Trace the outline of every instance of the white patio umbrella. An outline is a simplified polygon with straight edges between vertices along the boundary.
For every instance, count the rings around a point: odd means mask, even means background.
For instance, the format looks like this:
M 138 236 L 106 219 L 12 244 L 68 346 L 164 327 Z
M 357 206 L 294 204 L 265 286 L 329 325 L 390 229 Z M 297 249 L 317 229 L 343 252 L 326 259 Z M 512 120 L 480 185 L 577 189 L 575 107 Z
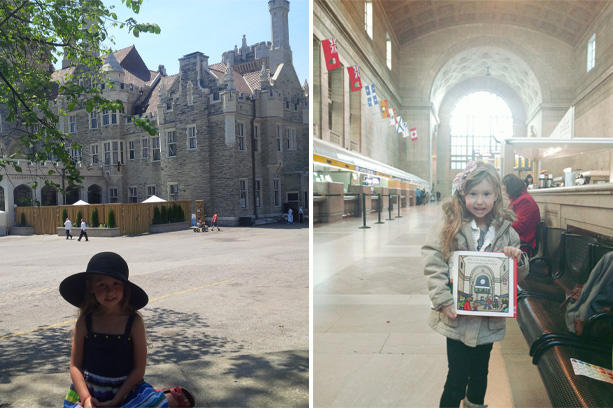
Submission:
M 72 204 L 75 205 L 88 205 L 90 204 L 82 200 L 80 200 Z
M 142 203 L 150 203 L 161 202 L 165 202 L 167 201 L 161 198 L 156 196 L 157 195 L 152 195 L 152 196 L 143 201 Z

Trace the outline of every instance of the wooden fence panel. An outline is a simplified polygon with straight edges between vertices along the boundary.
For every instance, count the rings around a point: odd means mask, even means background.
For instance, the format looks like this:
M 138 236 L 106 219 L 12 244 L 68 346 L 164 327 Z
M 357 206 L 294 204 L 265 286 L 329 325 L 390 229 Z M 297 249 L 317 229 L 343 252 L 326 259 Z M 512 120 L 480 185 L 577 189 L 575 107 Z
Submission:
M 107 224 L 109 210 L 113 210 L 115 218 L 115 223 L 120 229 L 122 235 L 135 235 L 149 232 L 149 228 L 153 221 L 153 214 L 156 207 L 160 209 L 165 206 L 169 208 L 176 204 L 182 208 L 186 221 L 190 220 L 192 203 L 188 201 L 174 201 L 170 202 L 150 203 L 134 203 L 94 204 L 78 206 L 69 205 L 32 207 L 16 207 L 17 222 L 21 221 L 21 213 L 25 214 L 27 224 L 34 227 L 35 234 L 57 234 L 57 227 L 63 227 L 65 219 L 61 219 L 65 208 L 68 218 L 73 222 L 73 228 L 80 228 L 80 219 L 77 221 L 77 215 L 80 210 L 81 215 L 90 228 L 99 227 L 99 225 L 91 225 L 91 214 L 94 208 L 98 209 L 99 224 Z

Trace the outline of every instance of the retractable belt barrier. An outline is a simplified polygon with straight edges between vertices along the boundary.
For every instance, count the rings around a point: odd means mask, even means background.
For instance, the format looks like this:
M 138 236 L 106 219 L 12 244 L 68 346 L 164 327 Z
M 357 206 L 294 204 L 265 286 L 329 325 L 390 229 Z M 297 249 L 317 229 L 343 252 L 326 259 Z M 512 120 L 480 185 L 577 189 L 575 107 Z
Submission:
M 388 211 L 389 217 L 386 221 L 393 221 L 392 214 L 393 207 L 392 200 L 393 197 L 399 197 L 398 202 L 398 215 L 394 218 L 403 218 L 400 214 L 400 209 L 401 205 L 400 202 L 402 195 L 394 194 L 385 194 L 387 195 L 379 194 L 357 193 L 341 194 L 314 194 L 313 197 L 357 197 L 358 199 L 358 214 L 361 210 L 362 215 L 363 225 L 358 228 L 361 229 L 367 229 L 372 228 L 366 225 L 366 196 L 376 197 L 378 203 L 377 207 L 378 221 L 374 224 L 385 224 L 381 219 L 381 214 L 382 210 L 381 205 L 381 197 L 388 197 Z M 359 196 L 362 196 L 362 200 L 359 200 Z

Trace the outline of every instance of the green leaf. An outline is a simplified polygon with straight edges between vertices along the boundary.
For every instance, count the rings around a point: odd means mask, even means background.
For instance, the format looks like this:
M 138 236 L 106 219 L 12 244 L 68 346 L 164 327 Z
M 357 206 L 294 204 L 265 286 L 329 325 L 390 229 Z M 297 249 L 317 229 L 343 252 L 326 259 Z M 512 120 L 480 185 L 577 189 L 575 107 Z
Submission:
M 92 101 L 88 101 L 86 106 L 86 110 L 89 114 L 90 113 L 93 111 L 93 105 Z

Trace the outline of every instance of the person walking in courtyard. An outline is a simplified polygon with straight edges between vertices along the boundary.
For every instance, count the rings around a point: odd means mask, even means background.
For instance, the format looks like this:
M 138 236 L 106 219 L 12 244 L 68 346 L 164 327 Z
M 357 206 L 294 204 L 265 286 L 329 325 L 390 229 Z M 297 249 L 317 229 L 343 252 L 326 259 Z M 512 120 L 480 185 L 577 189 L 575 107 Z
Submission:
M 71 240 L 73 237 L 71 234 L 72 223 L 71 222 L 68 217 L 66 219 L 64 223 L 66 234 L 66 239 L 68 239 L 70 237 Z
M 79 243 L 84 236 L 87 242 L 88 240 L 88 238 L 86 230 L 86 224 L 83 218 L 81 220 L 81 231 L 78 239 Z
M 506 328 L 505 318 L 458 315 L 453 305 L 454 299 L 450 286 L 450 268 L 448 263 L 454 251 L 472 251 L 503 252 L 507 256 L 518 260 L 517 280 L 522 281 L 527 274 L 529 268 L 528 257 L 519 249 L 520 241 L 519 236 L 511 226 L 514 216 L 510 210 L 503 208 L 502 185 L 500 176 L 494 167 L 484 162 L 471 162 L 453 180 L 455 191 L 452 198 L 444 202 L 442 206 L 444 217 L 422 248 L 422 254 L 425 259 L 424 273 L 427 277 L 427 283 L 432 306 L 428 323 L 433 329 L 446 337 L 448 366 L 448 374 L 440 402 L 440 407 L 459 407 L 462 400 L 466 408 L 483 407 L 486 392 L 489 361 L 493 343 L 504 339 Z
M 303 223 L 304 219 L 304 212 L 302 206 L 300 206 L 298 211 L 299 215 L 299 222 L 302 223 Z
M 290 206 L 290 208 L 288 210 L 288 222 L 289 224 L 293 224 L 293 211 Z
M 220 231 L 219 227 L 218 226 L 218 217 L 217 212 L 215 212 L 212 219 L 212 229 L 213 231 L 216 226 L 217 228 L 217 230 Z
M 62 281 L 59 288 L 61 296 L 69 303 L 79 308 L 79 315 L 73 332 L 70 365 L 71 386 L 64 400 L 64 408 L 120 407 L 195 407 L 194 396 L 186 388 L 178 387 L 156 390 L 144 380 L 147 356 L 147 342 L 143 318 L 137 311 L 148 303 L 148 296 L 143 289 L 129 281 L 129 269 L 125 260 L 118 254 L 111 252 L 102 252 L 93 256 L 87 266 L 86 271 L 69 276 Z

